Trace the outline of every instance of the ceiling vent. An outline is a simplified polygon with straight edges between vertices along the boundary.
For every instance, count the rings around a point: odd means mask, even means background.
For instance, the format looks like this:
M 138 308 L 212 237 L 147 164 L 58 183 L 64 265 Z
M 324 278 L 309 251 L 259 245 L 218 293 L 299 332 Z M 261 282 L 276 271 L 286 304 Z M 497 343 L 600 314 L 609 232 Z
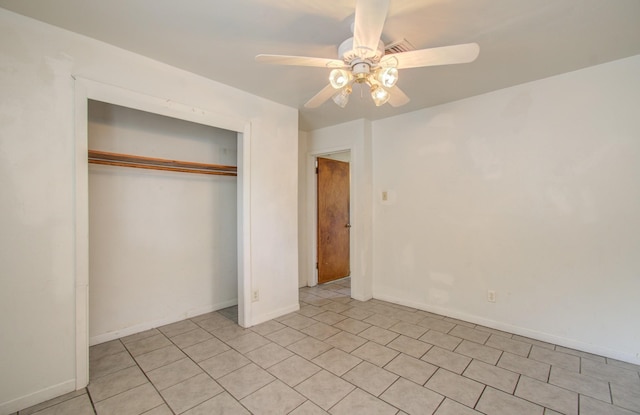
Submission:
M 393 42 L 386 46 L 385 47 L 385 55 L 393 54 L 397 53 L 401 53 L 415 50 L 416 48 L 410 43 L 405 39 L 401 39 L 401 40 Z

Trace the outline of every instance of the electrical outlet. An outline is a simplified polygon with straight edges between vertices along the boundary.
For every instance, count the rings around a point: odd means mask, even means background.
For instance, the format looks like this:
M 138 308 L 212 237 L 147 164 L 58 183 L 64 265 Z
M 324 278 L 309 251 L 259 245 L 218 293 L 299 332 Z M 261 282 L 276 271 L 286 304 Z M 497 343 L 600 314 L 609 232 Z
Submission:
M 490 302 L 495 303 L 496 301 L 496 292 L 493 290 L 488 290 L 487 293 L 487 301 Z
M 252 302 L 256 302 L 259 301 L 259 290 L 254 290 L 252 293 Z

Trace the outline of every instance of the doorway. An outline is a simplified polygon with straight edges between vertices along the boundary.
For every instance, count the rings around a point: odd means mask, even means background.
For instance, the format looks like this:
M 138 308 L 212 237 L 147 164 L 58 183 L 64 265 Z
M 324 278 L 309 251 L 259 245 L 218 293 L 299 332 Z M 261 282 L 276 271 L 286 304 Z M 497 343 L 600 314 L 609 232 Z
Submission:
M 349 161 L 339 160 L 346 158 L 343 153 L 334 158 L 318 157 L 316 170 L 317 182 L 317 263 L 318 284 L 323 284 L 350 276 L 350 174 Z
M 315 162 L 318 157 L 325 157 L 344 152 L 348 153 L 351 173 L 350 188 L 350 250 L 351 298 L 364 302 L 373 297 L 373 210 L 374 202 L 373 198 L 372 133 L 370 121 L 362 120 L 315 131 L 306 135 L 303 149 L 306 159 L 304 166 L 306 173 L 306 183 L 303 189 L 306 201 L 305 216 L 302 221 L 302 225 L 306 231 L 301 238 L 303 251 L 300 262 L 306 266 L 301 269 L 301 285 L 313 286 L 317 285 L 316 259 L 317 255 L 317 216 Z

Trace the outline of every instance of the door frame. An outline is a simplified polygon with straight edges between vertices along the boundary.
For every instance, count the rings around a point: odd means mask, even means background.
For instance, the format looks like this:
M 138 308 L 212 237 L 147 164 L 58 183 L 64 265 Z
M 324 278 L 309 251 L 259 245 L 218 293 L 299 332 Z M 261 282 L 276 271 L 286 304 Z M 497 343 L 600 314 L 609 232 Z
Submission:
M 250 206 L 250 185 L 251 125 L 249 121 L 176 102 L 166 98 L 156 97 L 88 79 L 74 76 L 74 97 L 75 111 L 74 118 L 75 164 L 75 251 L 76 371 L 76 390 L 86 387 L 89 382 L 89 221 L 88 167 L 88 103 L 90 99 L 214 127 L 236 132 L 238 137 L 237 214 L 238 274 L 238 324 L 244 328 L 251 323 L 251 251 L 250 238 L 251 226 Z
M 317 228 L 318 224 L 317 205 L 317 179 L 315 170 L 317 158 L 337 153 L 346 152 L 350 152 L 350 159 L 349 163 L 350 167 L 349 182 L 350 191 L 349 214 L 351 227 L 350 240 L 350 262 L 352 282 L 355 277 L 353 255 L 355 251 L 355 236 L 353 231 L 358 222 L 353 207 L 354 180 L 353 179 L 353 147 L 348 145 L 308 153 L 307 158 L 307 215 L 309 248 L 308 253 L 309 262 L 308 267 L 308 278 L 307 282 L 308 286 L 314 286 L 318 284 L 318 272 L 316 265 L 318 260 L 317 253 Z

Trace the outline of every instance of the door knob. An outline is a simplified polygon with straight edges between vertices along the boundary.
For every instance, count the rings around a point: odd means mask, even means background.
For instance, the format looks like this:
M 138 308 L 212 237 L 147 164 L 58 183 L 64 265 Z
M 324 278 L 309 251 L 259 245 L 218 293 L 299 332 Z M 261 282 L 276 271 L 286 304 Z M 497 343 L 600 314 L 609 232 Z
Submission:
M 351 227 L 350 223 L 348 223 L 344 226 L 347 228 L 351 228 Z

